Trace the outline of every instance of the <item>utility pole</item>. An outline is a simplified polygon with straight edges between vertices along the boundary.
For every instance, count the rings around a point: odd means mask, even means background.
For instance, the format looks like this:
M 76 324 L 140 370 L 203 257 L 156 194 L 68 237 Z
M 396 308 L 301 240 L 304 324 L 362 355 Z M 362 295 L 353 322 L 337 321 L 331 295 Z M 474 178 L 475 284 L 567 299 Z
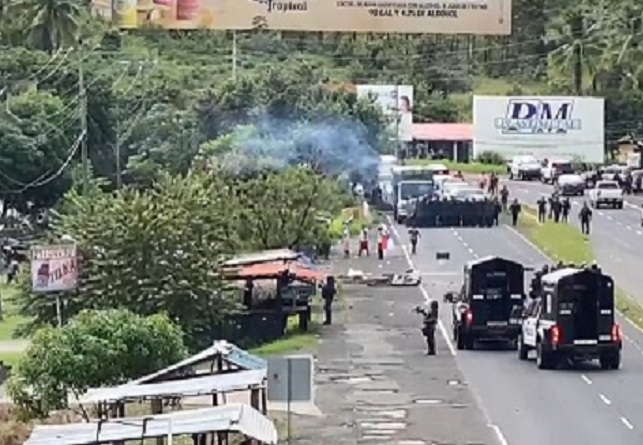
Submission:
M 84 81 L 83 54 L 82 41 L 79 41 L 79 59 L 78 66 L 79 88 L 80 106 L 81 132 L 81 149 L 82 165 L 83 187 L 83 194 L 87 194 L 89 189 L 89 166 L 87 140 L 87 100 Z
M 233 80 L 236 80 L 237 76 L 237 39 L 236 30 L 233 30 L 232 33 L 232 76 Z
M 117 189 L 121 189 L 122 187 L 121 157 L 121 147 L 120 124 L 120 106 L 117 105 L 116 133 L 115 151 L 116 165 L 116 177 Z

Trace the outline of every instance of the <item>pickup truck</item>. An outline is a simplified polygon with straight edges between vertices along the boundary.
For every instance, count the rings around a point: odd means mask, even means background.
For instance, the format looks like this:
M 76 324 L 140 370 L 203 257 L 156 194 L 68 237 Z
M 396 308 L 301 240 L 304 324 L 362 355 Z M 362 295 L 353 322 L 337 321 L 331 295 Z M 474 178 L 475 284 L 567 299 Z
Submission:
M 603 181 L 598 181 L 593 189 L 589 190 L 589 198 L 592 208 L 598 208 L 603 205 L 608 205 L 619 209 L 623 208 L 624 201 L 623 196 L 623 191 L 616 181 L 611 181 L 601 180 Z

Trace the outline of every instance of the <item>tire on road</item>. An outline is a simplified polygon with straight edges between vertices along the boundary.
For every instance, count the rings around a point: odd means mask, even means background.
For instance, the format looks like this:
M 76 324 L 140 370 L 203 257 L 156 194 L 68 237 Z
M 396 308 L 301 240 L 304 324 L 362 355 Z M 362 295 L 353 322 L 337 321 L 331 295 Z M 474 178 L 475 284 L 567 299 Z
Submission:
M 599 357 L 599 361 L 601 369 L 606 370 L 616 370 L 620 368 L 621 362 L 621 355 L 620 351 L 611 353 L 607 353 Z
M 527 346 L 525 345 L 521 334 L 518 338 L 518 346 L 517 351 L 518 349 L 518 355 L 519 359 L 524 361 L 528 359 L 528 354 L 529 350 Z
M 555 368 L 556 364 L 556 358 L 552 352 L 546 350 L 543 346 L 542 342 L 538 342 L 536 349 L 537 353 L 537 357 L 536 362 L 538 368 L 543 370 L 547 370 Z

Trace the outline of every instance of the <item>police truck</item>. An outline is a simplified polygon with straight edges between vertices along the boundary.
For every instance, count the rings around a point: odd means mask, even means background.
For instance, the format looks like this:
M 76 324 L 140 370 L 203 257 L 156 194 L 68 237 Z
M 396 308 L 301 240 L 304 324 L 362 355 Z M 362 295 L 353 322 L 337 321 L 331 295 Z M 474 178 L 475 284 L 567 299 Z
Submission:
M 506 259 L 494 256 L 490 256 L 469 262 L 464 266 L 464 282 L 461 292 L 457 297 L 451 293 L 445 294 L 445 301 L 452 303 L 452 323 L 453 337 L 458 349 L 473 349 L 478 341 L 510 341 L 515 348 L 521 329 L 520 320 L 524 305 L 525 293 L 524 277 L 525 269 L 522 264 Z
M 575 362 L 598 359 L 601 368 L 607 370 L 619 368 L 621 361 L 622 339 L 620 327 L 615 320 L 615 287 L 612 278 L 593 268 L 564 268 L 543 276 L 541 295 L 528 304 L 524 315 L 520 337 L 518 341 L 518 355 L 521 360 L 527 360 L 529 351 L 536 351 L 536 362 L 539 369 L 553 369 L 563 362 Z

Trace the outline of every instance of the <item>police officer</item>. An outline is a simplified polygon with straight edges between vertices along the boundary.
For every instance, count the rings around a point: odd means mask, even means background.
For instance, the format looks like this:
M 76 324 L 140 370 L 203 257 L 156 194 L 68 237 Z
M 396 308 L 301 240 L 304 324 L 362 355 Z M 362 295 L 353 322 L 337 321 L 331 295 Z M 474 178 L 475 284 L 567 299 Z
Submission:
M 420 232 L 419 231 L 415 225 L 413 225 L 409 230 L 408 232 L 410 240 L 411 246 L 411 252 L 414 256 L 417 252 L 417 244 L 420 236 Z
M 569 199 L 570 198 L 565 198 L 562 202 L 562 221 L 564 222 L 568 222 L 569 220 L 569 213 L 571 209 L 571 203 Z
M 437 300 L 431 301 L 429 310 L 427 311 L 420 307 L 416 307 L 416 311 L 424 316 L 422 332 L 426 339 L 428 351 L 427 350 L 427 355 L 437 355 L 436 347 L 435 334 L 439 318 L 439 308 Z
M 499 217 L 502 212 L 503 206 L 498 199 L 497 195 L 496 197 L 493 198 L 492 203 L 493 208 L 492 211 L 493 222 L 497 227 L 499 224 Z
M 554 223 L 559 223 L 560 221 L 562 209 L 562 204 L 560 199 L 558 195 L 554 198 L 553 205 Z
M 509 209 L 511 214 L 512 220 L 512 226 L 516 226 L 518 221 L 518 217 L 521 211 L 521 206 L 517 199 L 514 199 Z
M 547 203 L 543 195 L 537 202 L 538 214 L 538 221 L 541 223 L 545 223 L 547 210 Z
M 321 295 L 324 302 L 324 308 L 325 316 L 324 325 L 332 325 L 332 304 L 336 294 L 335 279 L 333 276 L 328 276 L 326 283 L 322 286 Z
M 507 188 L 504 184 L 500 192 L 500 196 L 502 207 L 503 212 L 506 212 L 507 210 L 509 194 L 509 190 Z
M 592 216 L 592 211 L 585 201 L 579 213 L 579 217 L 581 224 L 581 230 L 583 234 L 588 235 L 590 234 L 590 223 Z

